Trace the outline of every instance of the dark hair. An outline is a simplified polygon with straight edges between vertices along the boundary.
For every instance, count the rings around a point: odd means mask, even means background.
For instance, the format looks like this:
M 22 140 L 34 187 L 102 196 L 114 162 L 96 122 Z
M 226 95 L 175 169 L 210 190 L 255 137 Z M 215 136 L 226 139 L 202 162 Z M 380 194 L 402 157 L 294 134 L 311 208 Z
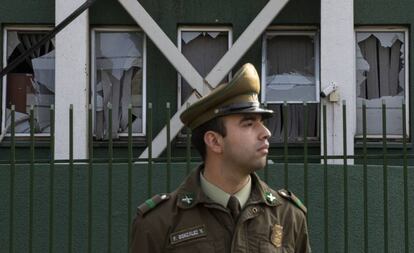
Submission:
M 204 161 L 205 161 L 206 155 L 206 145 L 204 141 L 204 136 L 207 131 L 212 131 L 216 132 L 224 137 L 226 136 L 226 129 L 224 123 L 224 121 L 222 117 L 217 117 L 203 124 L 196 128 L 192 131 L 191 141 L 193 146 L 197 149 L 201 156 L 203 160 Z

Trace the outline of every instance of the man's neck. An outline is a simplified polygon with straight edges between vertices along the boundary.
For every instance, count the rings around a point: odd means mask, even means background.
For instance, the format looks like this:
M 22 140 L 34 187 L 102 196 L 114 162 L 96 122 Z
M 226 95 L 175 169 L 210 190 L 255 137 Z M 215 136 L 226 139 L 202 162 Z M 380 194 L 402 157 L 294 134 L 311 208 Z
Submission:
M 220 164 L 216 164 L 206 161 L 203 174 L 206 179 L 210 182 L 231 195 L 239 191 L 249 182 L 250 176 L 249 174 L 240 174 L 244 170 L 233 168 L 226 168 Z

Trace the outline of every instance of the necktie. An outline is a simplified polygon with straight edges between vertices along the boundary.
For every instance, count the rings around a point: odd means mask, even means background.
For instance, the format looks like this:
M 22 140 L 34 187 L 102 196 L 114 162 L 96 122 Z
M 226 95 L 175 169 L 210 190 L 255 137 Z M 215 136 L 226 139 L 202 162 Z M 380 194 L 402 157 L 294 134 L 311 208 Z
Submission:
M 228 210 L 229 209 L 234 220 L 235 221 L 237 221 L 239 215 L 241 210 L 240 202 L 239 201 L 235 196 L 231 196 L 229 199 L 227 206 Z

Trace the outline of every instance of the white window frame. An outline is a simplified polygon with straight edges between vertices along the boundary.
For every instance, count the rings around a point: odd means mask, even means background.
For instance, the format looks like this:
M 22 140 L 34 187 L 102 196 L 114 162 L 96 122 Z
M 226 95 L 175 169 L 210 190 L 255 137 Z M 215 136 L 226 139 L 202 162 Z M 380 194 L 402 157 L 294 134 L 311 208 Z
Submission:
M 34 31 L 49 32 L 54 28 L 50 26 L 43 26 L 29 25 L 25 26 L 19 25 L 17 26 L 11 25 L 3 27 L 3 66 L 7 66 L 7 51 L 8 47 L 7 42 L 8 37 L 7 35 L 9 31 L 19 31 L 28 32 Z M 6 124 L 6 105 L 7 93 L 6 95 L 7 89 L 7 75 L 4 75 L 2 81 L 2 100 L 1 121 L 1 132 L 5 130 Z M 50 136 L 50 133 L 35 133 L 34 136 L 39 137 L 46 137 Z M 25 137 L 30 136 L 30 133 L 15 133 L 15 137 Z M 6 133 L 5 137 L 10 137 L 11 135 L 10 133 Z M 56 67 L 55 70 L 56 73 Z
M 177 46 L 179 51 L 182 52 L 182 32 L 227 32 L 228 34 L 228 50 L 230 49 L 233 43 L 232 27 L 222 26 L 218 27 L 212 26 L 182 26 L 178 28 L 177 33 Z M 181 95 L 181 89 L 182 77 L 178 72 L 177 79 L 177 108 L 181 108 L 181 104 L 182 100 Z M 231 71 L 228 75 L 228 78 L 231 79 Z
M 311 103 L 320 103 L 320 44 L 319 33 L 316 28 L 312 27 L 269 27 L 264 33 L 262 39 L 262 55 L 261 78 L 261 101 L 270 104 L 282 104 L 285 102 L 289 104 L 300 104 L 304 102 Z M 314 52 L 315 57 L 314 61 L 315 67 L 315 96 L 316 100 L 312 101 L 266 101 L 266 83 L 267 45 L 267 35 L 288 35 L 299 36 L 308 35 L 314 37 Z
M 360 26 L 355 28 L 355 60 L 356 58 L 356 49 L 357 43 L 356 38 L 358 32 L 369 32 L 373 33 L 388 32 L 400 32 L 404 33 L 404 57 L 405 79 L 405 90 L 404 94 L 405 98 L 406 120 L 406 136 L 408 141 L 410 131 L 409 126 L 410 119 L 409 114 L 410 107 L 409 98 L 409 55 L 409 29 L 404 27 L 388 26 L 381 27 L 375 26 Z M 367 133 L 366 138 L 375 139 L 380 139 L 384 136 L 380 135 L 376 135 L 368 134 Z M 387 135 L 387 139 L 402 139 L 404 135 Z M 363 135 L 356 134 L 355 137 L 357 139 L 362 139 Z M 358 114 L 358 107 L 356 111 Z M 355 123 L 358 124 L 358 122 Z
M 96 104 L 95 83 L 96 79 L 95 66 L 95 52 L 96 32 L 141 32 L 143 35 L 143 47 L 142 58 L 143 62 L 142 87 L 142 124 L 142 133 L 132 133 L 132 136 L 136 137 L 139 136 L 146 136 L 146 128 L 147 120 L 146 118 L 147 102 L 147 48 L 146 35 L 143 30 L 137 27 L 96 27 L 91 29 L 91 92 L 91 97 L 90 99 L 92 107 L 92 126 L 95 130 L 95 108 Z M 117 133 L 121 137 L 127 137 L 129 133 Z M 93 136 L 95 136 L 95 131 L 93 131 Z

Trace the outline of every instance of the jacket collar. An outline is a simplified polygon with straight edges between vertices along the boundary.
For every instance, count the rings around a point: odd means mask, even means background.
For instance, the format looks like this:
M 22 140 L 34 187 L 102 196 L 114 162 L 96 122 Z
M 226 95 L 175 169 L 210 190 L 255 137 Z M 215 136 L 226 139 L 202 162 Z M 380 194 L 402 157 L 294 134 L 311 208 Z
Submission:
M 198 204 L 203 203 L 213 204 L 214 202 L 209 198 L 205 194 L 201 189 L 200 178 L 200 172 L 204 169 L 204 164 L 201 164 L 196 170 L 192 171 L 189 175 L 177 190 L 177 206 L 184 209 L 188 209 L 194 207 Z M 251 174 L 252 185 L 251 194 L 249 199 L 246 205 L 257 204 L 263 204 L 269 206 L 276 206 L 281 203 L 279 195 L 258 177 L 256 173 Z

